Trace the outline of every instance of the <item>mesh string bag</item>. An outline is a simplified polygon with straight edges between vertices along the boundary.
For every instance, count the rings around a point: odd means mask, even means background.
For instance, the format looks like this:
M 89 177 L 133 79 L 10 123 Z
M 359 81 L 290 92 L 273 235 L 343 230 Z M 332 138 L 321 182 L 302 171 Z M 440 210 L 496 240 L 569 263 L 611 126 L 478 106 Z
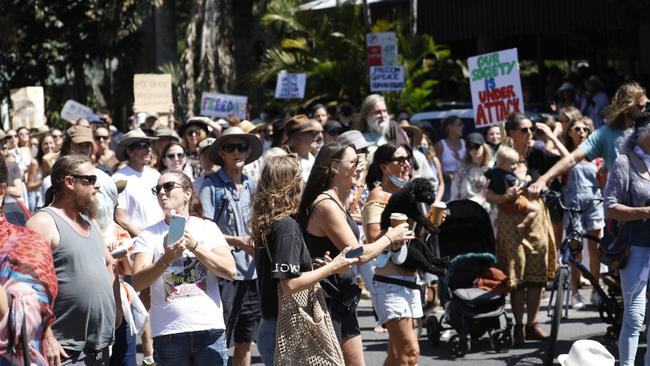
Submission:
M 274 359 L 274 366 L 333 366 L 344 365 L 343 356 L 327 309 L 321 285 L 317 283 L 310 288 L 291 294 L 285 293 L 278 283 L 278 311 L 276 335 L 276 345 Z

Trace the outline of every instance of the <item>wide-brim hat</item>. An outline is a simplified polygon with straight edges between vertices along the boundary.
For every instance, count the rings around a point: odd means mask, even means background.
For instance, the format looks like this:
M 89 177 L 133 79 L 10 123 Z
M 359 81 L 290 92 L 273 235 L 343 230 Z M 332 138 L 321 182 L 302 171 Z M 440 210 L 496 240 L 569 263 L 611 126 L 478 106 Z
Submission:
M 223 161 L 219 155 L 219 153 L 226 140 L 236 138 L 242 139 L 248 143 L 250 147 L 250 152 L 249 156 L 245 162 L 246 165 L 258 159 L 263 154 L 263 145 L 260 139 L 255 135 L 246 132 L 238 127 L 230 127 L 223 132 L 220 137 L 216 139 L 214 143 L 209 147 L 208 155 L 212 162 L 218 165 L 223 165 Z
M 170 128 L 165 126 L 162 126 L 155 129 L 154 133 L 154 137 L 159 138 L 172 138 L 179 142 L 181 141 L 180 137 L 178 136 L 174 130 Z
M 424 135 L 422 130 L 419 127 L 411 125 L 407 122 L 403 122 L 398 125 L 408 134 L 406 135 L 410 134 L 411 144 L 412 146 L 416 146 L 420 145 L 421 142 Z
M 284 126 L 284 130 L 287 136 L 291 136 L 300 133 L 307 132 L 316 131 L 316 127 L 312 123 L 308 116 L 303 114 L 299 114 L 301 115 L 296 115 L 292 117 L 286 122 Z
M 586 339 L 574 342 L 568 354 L 560 354 L 557 358 L 561 366 L 580 366 L 587 365 L 610 366 L 615 366 L 615 359 L 613 356 L 603 345 L 596 341 Z
M 211 120 L 207 117 L 197 116 L 198 117 L 193 117 L 188 120 L 182 125 L 180 126 L 179 130 L 179 134 L 181 137 L 185 136 L 187 129 L 191 127 L 196 126 L 204 130 L 206 134 L 209 134 L 209 126 L 207 122 Z
M 126 149 L 132 144 L 141 141 L 146 141 L 150 142 L 158 139 L 156 138 L 147 136 L 141 129 L 137 128 L 126 132 L 122 137 L 115 151 L 117 159 L 120 161 L 124 161 L 128 159 L 128 155 L 126 153 Z
M 267 126 L 266 125 L 262 123 L 258 124 L 254 124 L 254 123 L 247 120 L 244 120 L 239 123 L 238 127 L 239 127 L 246 133 L 255 133 L 259 132 L 259 131 L 267 128 Z

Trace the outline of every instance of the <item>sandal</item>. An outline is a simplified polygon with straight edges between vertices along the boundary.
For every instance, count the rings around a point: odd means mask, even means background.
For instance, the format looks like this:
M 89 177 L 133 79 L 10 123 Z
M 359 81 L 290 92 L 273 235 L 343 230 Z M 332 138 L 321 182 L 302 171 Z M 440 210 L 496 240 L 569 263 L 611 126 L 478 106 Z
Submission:
M 526 340 L 544 340 L 548 339 L 549 335 L 543 330 L 540 328 L 538 323 L 534 321 L 534 323 L 527 325 L 526 324 L 525 332 Z

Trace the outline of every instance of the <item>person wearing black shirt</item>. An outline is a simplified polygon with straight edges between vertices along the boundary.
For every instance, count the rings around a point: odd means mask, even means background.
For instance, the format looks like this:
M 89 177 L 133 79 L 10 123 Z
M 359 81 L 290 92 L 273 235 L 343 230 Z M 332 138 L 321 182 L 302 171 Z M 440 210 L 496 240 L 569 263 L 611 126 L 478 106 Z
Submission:
M 343 271 L 348 271 L 353 263 L 358 262 L 357 258 L 346 258 L 347 249 L 331 260 L 328 254 L 324 255 L 322 260 L 317 260 L 317 268 L 313 269 L 310 254 L 305 244 L 300 226 L 292 217 L 297 210 L 302 189 L 301 170 L 299 162 L 294 156 L 287 155 L 272 158 L 268 160 L 261 174 L 253 204 L 253 210 L 251 219 L 252 233 L 251 239 L 256 246 L 256 262 L 260 298 L 262 306 L 262 320 L 259 326 L 257 336 L 257 345 L 265 365 L 273 365 L 276 335 L 276 321 L 278 313 L 278 283 L 284 293 L 293 293 L 307 289 L 331 275 Z M 331 337 L 337 337 L 332 332 Z

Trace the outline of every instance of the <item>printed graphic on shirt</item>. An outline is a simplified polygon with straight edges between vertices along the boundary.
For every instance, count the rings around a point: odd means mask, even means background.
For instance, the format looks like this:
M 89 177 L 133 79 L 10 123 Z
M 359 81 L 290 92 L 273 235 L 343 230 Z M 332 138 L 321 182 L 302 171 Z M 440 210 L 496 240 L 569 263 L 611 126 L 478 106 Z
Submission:
M 207 295 L 206 278 L 207 272 L 205 267 L 194 257 L 183 257 L 183 267 L 172 265 L 162 274 L 165 290 L 165 301 L 171 301 L 178 298 L 196 296 Z
M 300 272 L 300 265 L 296 264 L 275 263 L 273 268 L 272 271 L 274 273 L 296 273 Z

